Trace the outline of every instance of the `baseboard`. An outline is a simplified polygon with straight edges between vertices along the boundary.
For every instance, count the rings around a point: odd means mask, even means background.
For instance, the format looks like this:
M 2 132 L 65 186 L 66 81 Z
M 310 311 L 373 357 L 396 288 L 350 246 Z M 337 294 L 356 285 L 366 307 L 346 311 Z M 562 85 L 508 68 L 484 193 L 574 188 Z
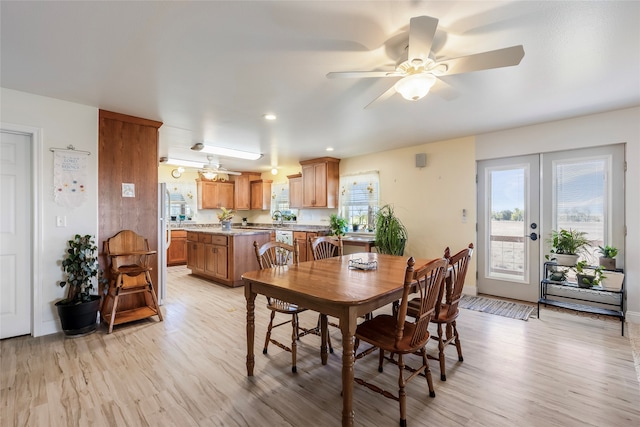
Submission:
M 477 296 L 478 294 L 477 290 L 477 286 L 473 285 L 464 285 L 462 293 L 464 294 L 472 296 Z
M 640 312 L 633 312 L 627 311 L 625 314 L 625 320 L 630 323 L 639 324 L 640 324 Z

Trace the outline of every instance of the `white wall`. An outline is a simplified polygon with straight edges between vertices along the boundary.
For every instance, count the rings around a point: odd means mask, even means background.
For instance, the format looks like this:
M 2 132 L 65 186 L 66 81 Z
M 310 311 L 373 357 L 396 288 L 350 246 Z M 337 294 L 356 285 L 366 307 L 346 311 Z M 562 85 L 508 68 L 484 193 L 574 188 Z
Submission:
M 97 172 L 98 162 L 98 110 L 95 108 L 11 90 L 0 88 L 0 119 L 3 127 L 11 128 L 15 126 L 37 128 L 40 140 L 36 142 L 34 153 L 35 163 L 34 204 L 33 226 L 37 240 L 34 242 L 33 289 L 32 299 L 34 303 L 32 330 L 34 336 L 50 334 L 61 330 L 57 312 L 53 304 L 63 297 L 65 290 L 57 286 L 57 282 L 63 279 L 61 260 L 65 251 L 67 242 L 76 234 L 86 234 L 97 235 L 98 214 L 97 210 L 98 192 Z M 49 148 L 64 148 L 72 144 L 76 149 L 90 151 L 86 195 L 86 199 L 82 205 L 76 208 L 66 208 L 56 204 L 53 197 L 53 154 Z M 56 227 L 56 216 L 66 216 L 68 226 L 64 228 Z
M 448 245 L 454 253 L 466 247 L 471 243 L 475 243 L 476 194 L 475 173 L 475 138 L 467 137 L 388 151 L 344 159 L 340 162 L 340 174 L 343 175 L 375 170 L 379 170 L 381 204 L 392 204 L 396 213 L 407 228 L 409 237 L 404 255 L 430 259 L 441 256 Z M 469 274 L 465 283 L 465 293 L 475 294 L 475 274 Z M 427 163 L 425 168 L 415 168 L 415 157 L 416 153 L 426 153 Z M 470 265 L 470 271 L 475 271 L 475 256 Z M 467 219 L 463 223 L 462 214 L 464 208 L 467 213 Z
M 621 143 L 626 143 L 626 154 L 627 168 L 625 188 L 625 213 L 627 229 L 626 245 L 625 249 L 626 257 L 627 319 L 634 323 L 640 323 L 640 107 L 633 108 L 586 116 L 480 135 L 476 137 L 476 158 L 479 160 L 590 147 Z

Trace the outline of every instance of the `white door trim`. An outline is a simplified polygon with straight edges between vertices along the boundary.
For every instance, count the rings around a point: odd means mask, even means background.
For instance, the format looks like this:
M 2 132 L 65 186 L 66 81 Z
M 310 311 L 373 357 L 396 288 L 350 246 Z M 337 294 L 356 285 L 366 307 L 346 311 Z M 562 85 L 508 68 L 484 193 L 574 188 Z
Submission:
M 42 207 L 43 181 L 42 170 L 43 166 L 42 159 L 43 148 L 42 129 L 35 127 L 9 123 L 0 122 L 0 129 L 5 131 L 30 135 L 31 139 L 31 161 L 32 177 L 31 200 L 32 207 L 31 218 L 31 282 L 31 336 L 37 336 L 41 335 L 42 312 L 42 300 L 41 253 L 43 245 L 42 242 Z

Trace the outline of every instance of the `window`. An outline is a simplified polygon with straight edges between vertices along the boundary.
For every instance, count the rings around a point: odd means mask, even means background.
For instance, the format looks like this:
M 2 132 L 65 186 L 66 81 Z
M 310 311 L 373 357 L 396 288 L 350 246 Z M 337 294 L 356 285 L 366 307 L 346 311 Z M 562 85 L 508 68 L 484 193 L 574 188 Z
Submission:
M 358 225 L 361 229 L 373 230 L 375 223 L 375 215 L 379 206 L 379 175 L 377 171 L 341 176 L 340 181 L 339 208 L 339 215 L 344 216 L 350 225 Z

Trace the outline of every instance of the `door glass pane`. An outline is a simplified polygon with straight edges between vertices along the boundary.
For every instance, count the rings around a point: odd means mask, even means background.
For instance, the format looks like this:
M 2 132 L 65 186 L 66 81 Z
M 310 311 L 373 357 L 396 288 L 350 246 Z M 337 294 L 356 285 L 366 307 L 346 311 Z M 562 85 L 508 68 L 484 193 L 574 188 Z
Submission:
M 557 161 L 553 162 L 554 180 L 554 204 L 553 208 L 554 222 L 554 229 L 571 229 L 586 232 L 586 236 L 591 242 L 591 246 L 580 256 L 591 264 L 596 263 L 598 254 L 594 253 L 598 246 L 603 245 L 607 237 L 607 212 L 608 198 L 606 180 L 609 159 L 603 158 L 588 159 Z
M 487 269 L 490 278 L 519 282 L 528 282 L 527 250 L 528 250 L 524 237 L 527 232 L 527 208 L 529 170 L 528 166 L 514 168 L 502 169 L 489 169 L 487 183 L 489 187 L 487 192 L 490 196 L 489 211 L 487 216 L 491 218 L 488 232 L 490 244 L 489 249 L 490 253 L 487 259 L 489 265 Z

